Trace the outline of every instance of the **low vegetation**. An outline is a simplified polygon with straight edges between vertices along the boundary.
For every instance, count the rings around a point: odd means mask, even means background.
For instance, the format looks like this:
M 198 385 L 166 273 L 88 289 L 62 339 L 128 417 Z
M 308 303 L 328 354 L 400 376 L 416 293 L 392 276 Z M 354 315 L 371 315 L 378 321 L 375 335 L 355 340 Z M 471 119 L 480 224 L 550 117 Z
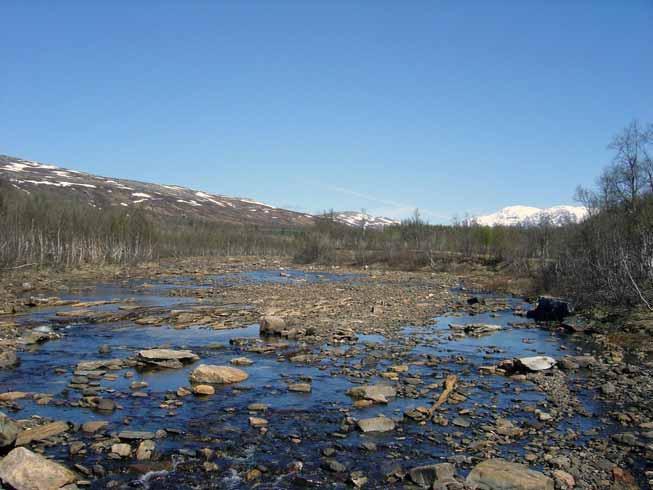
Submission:
M 568 296 L 583 305 L 608 304 L 612 305 L 641 303 L 652 308 L 653 296 L 653 165 L 649 151 L 653 138 L 653 129 L 634 122 L 613 140 L 614 162 L 600 175 L 595 189 L 579 189 L 577 198 L 589 208 L 589 218 L 583 222 L 556 226 L 544 220 L 535 225 L 519 227 L 483 227 L 468 219 L 449 225 L 430 225 L 424 222 L 416 211 L 412 218 L 380 230 L 350 227 L 337 222 L 333 213 L 325 213 L 313 227 L 288 229 L 222 224 L 184 217 L 157 217 L 144 211 L 121 209 L 100 209 L 79 201 L 63 199 L 46 191 L 31 195 L 0 182 L 0 267 L 9 270 L 29 265 L 60 267 L 75 267 L 83 264 L 126 263 L 170 257 L 219 255 L 246 255 L 293 256 L 297 263 L 343 264 L 361 265 L 381 264 L 400 269 L 455 270 L 460 264 L 473 263 L 502 268 L 515 276 L 532 278 L 539 291 Z

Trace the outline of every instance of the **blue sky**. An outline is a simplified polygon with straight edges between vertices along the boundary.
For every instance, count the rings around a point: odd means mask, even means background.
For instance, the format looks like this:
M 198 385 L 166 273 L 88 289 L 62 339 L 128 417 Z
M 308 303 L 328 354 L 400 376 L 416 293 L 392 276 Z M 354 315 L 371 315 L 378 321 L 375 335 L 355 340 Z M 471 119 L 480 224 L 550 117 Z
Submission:
M 0 59 L 4 73 L 0 80 L 0 153 L 53 163 L 102 175 L 184 185 L 225 195 L 248 196 L 280 206 L 307 211 L 363 209 L 376 214 L 402 218 L 418 207 L 431 222 L 450 222 L 451 216 L 490 212 L 511 204 L 542 206 L 570 203 L 577 184 L 589 185 L 611 157 L 606 148 L 613 134 L 634 118 L 653 123 L 653 4 L 651 0 L 401 2 L 367 1 L 173 1 L 111 2 L 6 0 L 0 3 Z

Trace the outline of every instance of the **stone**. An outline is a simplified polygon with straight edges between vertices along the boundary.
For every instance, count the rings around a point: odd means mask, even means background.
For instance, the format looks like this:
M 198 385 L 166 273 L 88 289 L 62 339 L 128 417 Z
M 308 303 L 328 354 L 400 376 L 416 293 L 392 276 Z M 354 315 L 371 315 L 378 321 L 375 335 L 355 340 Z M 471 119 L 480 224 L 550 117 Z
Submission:
M 183 365 L 197 361 L 199 357 L 191 351 L 187 350 L 157 349 L 150 349 L 146 350 L 138 351 L 137 359 L 140 361 L 150 365 L 162 368 L 175 369 L 183 367 Z
M 196 395 L 202 396 L 206 396 L 215 394 L 215 389 L 213 386 L 209 385 L 199 384 L 201 385 L 197 385 L 193 386 L 193 393 Z
M 12 402 L 21 399 L 26 398 L 29 394 L 25 392 L 15 391 L 11 391 L 13 392 L 7 392 L 0 394 L 0 401 L 5 401 Z
M 266 419 L 258 417 L 249 417 L 249 424 L 253 427 L 264 427 L 268 425 L 268 421 Z
M 288 390 L 292 392 L 310 393 L 312 389 L 312 387 L 310 383 L 294 383 L 288 385 Z
M 554 490 L 554 481 L 540 472 L 530 469 L 527 465 L 509 462 L 505 460 L 497 458 L 484 461 L 476 465 L 469 474 L 466 480 L 467 485 L 473 489 L 482 490 Z
M 17 447 L 28 444 L 33 441 L 40 441 L 63 433 L 69 430 L 69 426 L 67 422 L 61 421 L 57 421 L 30 429 L 23 430 L 17 435 L 15 443 Z
M 570 302 L 561 299 L 548 296 L 543 296 L 538 299 L 538 302 L 536 308 L 527 312 L 527 317 L 532 318 L 538 321 L 562 321 L 567 316 L 571 315 L 574 309 Z
M 20 447 L 14 449 L 0 461 L 0 480 L 16 490 L 57 490 L 66 485 L 75 482 L 77 478 L 76 474 L 67 468 L 25 448 Z
M 347 394 L 355 400 L 369 400 L 378 403 L 388 403 L 388 399 L 396 396 L 396 389 L 390 385 L 382 384 L 377 384 L 373 385 L 370 385 L 355 387 L 348 390 Z
M 553 472 L 553 476 L 556 481 L 561 488 L 565 490 L 572 490 L 575 486 L 575 478 L 570 474 L 562 470 L 558 469 Z
M 122 440 L 145 440 L 152 439 L 156 436 L 153 432 L 143 431 L 123 431 L 118 434 L 118 438 Z
M 119 443 L 117 444 L 113 444 L 111 447 L 111 453 L 115 454 L 121 457 L 129 457 L 131 453 L 131 447 L 129 444 L 123 443 Z
M 239 357 L 237 358 L 231 359 L 230 363 L 237 366 L 249 366 L 253 364 L 254 362 L 248 358 L 246 357 Z
M 361 419 L 357 422 L 357 424 L 360 430 L 365 433 L 370 432 L 385 432 L 394 430 L 395 426 L 395 422 L 387 417 L 381 416 Z
M 517 369 L 521 368 L 530 371 L 538 371 L 547 370 L 551 368 L 556 365 L 556 361 L 554 358 L 547 356 L 534 356 L 532 357 L 528 357 L 520 358 L 515 360 L 515 365 Z
M 139 445 L 136 452 L 136 459 L 141 461 L 146 460 L 150 460 L 154 451 L 156 446 L 154 441 L 147 439 L 149 440 L 143 440 Z
M 0 412 L 0 448 L 11 446 L 15 441 L 19 431 L 19 427 L 11 418 L 7 417 L 4 413 Z
M 248 378 L 248 374 L 244 371 L 239 369 L 227 366 L 209 365 L 202 364 L 192 371 L 190 378 L 190 382 L 202 384 L 205 383 L 226 384 L 237 383 L 245 380 Z
M 108 421 L 90 421 L 82 424 L 82 431 L 89 434 L 97 432 L 108 427 L 109 423 Z
M 15 367 L 20 363 L 18 356 L 14 350 L 2 350 L 0 353 L 0 369 L 7 369 Z
M 455 472 L 455 468 L 453 464 L 449 463 L 440 463 L 438 464 L 428 465 L 416 467 L 409 470 L 408 474 L 412 482 L 423 488 L 431 488 L 437 480 L 453 479 Z
M 259 319 L 260 332 L 261 334 L 274 335 L 278 335 L 282 333 L 286 328 L 286 323 L 284 319 L 276 316 L 264 316 Z
M 461 325 L 457 324 L 450 324 L 449 327 L 456 332 L 463 333 L 467 335 L 475 336 L 479 336 L 491 334 L 496 332 L 502 330 L 503 327 L 499 325 L 489 324 L 475 323 L 470 324 Z

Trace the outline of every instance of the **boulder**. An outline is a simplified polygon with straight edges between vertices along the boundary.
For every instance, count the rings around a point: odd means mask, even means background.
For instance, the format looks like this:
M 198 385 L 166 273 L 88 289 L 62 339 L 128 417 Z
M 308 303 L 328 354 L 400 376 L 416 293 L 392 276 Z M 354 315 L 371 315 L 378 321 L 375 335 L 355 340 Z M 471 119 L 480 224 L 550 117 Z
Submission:
M 0 412 L 0 448 L 4 448 L 13 444 L 17 436 L 19 429 L 16 423 L 11 419 L 4 414 L 5 413 Z
M 201 385 L 195 385 L 193 388 L 193 392 L 195 395 L 202 396 L 206 396 L 215 394 L 215 389 L 213 386 L 209 385 L 199 384 Z
M 395 426 L 395 422 L 387 417 L 382 416 L 360 419 L 357 423 L 360 430 L 365 433 L 370 432 L 385 432 L 394 430 Z
M 310 393 L 312 389 L 312 385 L 309 383 L 293 383 L 288 385 L 288 390 L 292 392 L 306 393 Z
M 527 466 L 497 458 L 484 461 L 475 466 L 469 474 L 466 480 L 467 485 L 473 489 L 482 490 L 554 490 L 554 481 L 540 472 L 532 470 Z
M 260 332 L 261 334 L 270 335 L 278 335 L 282 333 L 282 331 L 286 329 L 286 323 L 284 319 L 276 316 L 264 316 L 259 319 Z
M 388 398 L 392 398 L 396 396 L 396 389 L 390 385 L 380 384 L 368 385 L 351 388 L 346 393 L 355 400 L 370 400 L 377 403 L 388 403 Z
M 556 361 L 554 358 L 547 356 L 534 356 L 532 357 L 527 357 L 516 359 L 514 363 L 517 370 L 526 371 L 540 371 L 547 370 L 551 368 L 556 365 Z
M 532 318 L 538 321 L 562 321 L 567 316 L 573 314 L 573 306 L 569 302 L 562 299 L 548 296 L 543 296 L 538 299 L 537 307 L 527 312 L 527 317 Z
M 76 481 L 77 477 L 71 470 L 23 447 L 14 449 L 0 461 L 0 479 L 5 484 L 16 490 L 57 490 Z
M 248 378 L 248 374 L 244 371 L 239 369 L 227 366 L 209 365 L 202 364 L 190 373 L 190 380 L 192 383 L 203 384 L 226 384 L 237 383 L 245 380 Z
M 146 460 L 150 460 L 155 449 L 155 442 L 151 440 L 143 440 L 139 445 L 136 454 L 136 459 L 140 461 Z

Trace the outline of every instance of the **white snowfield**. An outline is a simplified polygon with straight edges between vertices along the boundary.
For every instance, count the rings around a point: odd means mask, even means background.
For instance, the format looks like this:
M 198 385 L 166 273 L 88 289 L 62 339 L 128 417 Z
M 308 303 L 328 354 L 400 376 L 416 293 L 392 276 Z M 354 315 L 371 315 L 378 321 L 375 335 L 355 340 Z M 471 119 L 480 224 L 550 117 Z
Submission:
M 570 222 L 578 222 L 583 220 L 587 215 L 587 208 L 580 206 L 561 205 L 548 208 L 544 208 L 517 205 L 504 208 L 494 213 L 473 218 L 477 224 L 487 226 L 505 226 L 528 225 L 537 224 L 545 220 L 554 225 L 561 225 Z
M 335 220 L 339 222 L 353 227 L 377 229 L 400 223 L 398 221 L 384 217 L 373 216 L 366 213 L 358 212 L 341 212 L 335 214 Z

